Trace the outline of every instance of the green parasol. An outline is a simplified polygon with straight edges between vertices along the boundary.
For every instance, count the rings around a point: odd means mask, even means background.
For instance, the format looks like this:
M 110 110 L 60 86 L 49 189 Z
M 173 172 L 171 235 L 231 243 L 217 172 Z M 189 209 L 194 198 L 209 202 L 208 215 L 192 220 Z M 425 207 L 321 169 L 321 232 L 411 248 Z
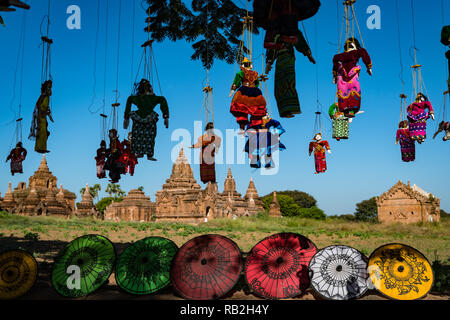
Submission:
M 116 256 L 114 247 L 110 240 L 103 236 L 99 235 L 86 235 L 75 239 L 66 246 L 59 254 L 55 261 L 54 268 L 52 274 L 52 283 L 56 291 L 60 294 L 67 297 L 79 297 L 87 295 L 95 291 L 107 281 L 112 272 Z
M 130 293 L 140 295 L 154 293 L 170 284 L 170 269 L 173 258 L 178 250 L 177 245 L 172 241 L 168 239 L 160 237 L 147 237 L 129 246 L 118 259 L 115 272 L 115 278 L 119 287 Z

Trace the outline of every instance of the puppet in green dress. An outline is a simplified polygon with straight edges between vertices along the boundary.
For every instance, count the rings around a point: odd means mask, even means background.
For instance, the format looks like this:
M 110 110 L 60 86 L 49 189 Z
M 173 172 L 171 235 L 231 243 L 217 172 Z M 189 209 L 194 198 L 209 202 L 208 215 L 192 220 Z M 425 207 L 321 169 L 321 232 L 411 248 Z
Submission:
M 50 97 L 52 94 L 52 80 L 47 80 L 42 84 L 41 89 L 41 94 L 37 102 L 33 113 L 33 117 L 30 130 L 29 139 L 35 139 L 35 151 L 39 153 L 46 153 L 50 151 L 47 148 L 47 140 L 50 133 L 48 130 L 48 125 L 47 116 L 53 123 L 50 107 Z
M 124 129 L 128 129 L 130 117 L 133 120 L 132 131 L 133 138 L 131 144 L 131 150 L 138 158 L 142 158 L 146 153 L 148 160 L 157 161 L 154 157 L 154 147 L 157 130 L 158 114 L 153 110 L 159 103 L 164 120 L 165 127 L 168 128 L 169 113 L 167 101 L 163 96 L 158 96 L 154 94 L 153 89 L 149 81 L 145 79 L 142 79 L 137 88 L 137 95 L 131 95 L 127 100 L 124 116 Z M 131 111 L 132 104 L 137 106 L 137 111 Z

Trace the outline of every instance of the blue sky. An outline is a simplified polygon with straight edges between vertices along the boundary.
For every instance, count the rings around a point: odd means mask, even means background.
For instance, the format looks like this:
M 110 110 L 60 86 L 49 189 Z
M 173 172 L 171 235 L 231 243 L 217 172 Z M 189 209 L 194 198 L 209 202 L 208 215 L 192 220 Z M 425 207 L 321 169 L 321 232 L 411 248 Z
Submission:
M 314 159 L 308 156 L 308 146 L 313 136 L 316 106 L 316 67 L 299 53 L 296 61 L 297 85 L 303 113 L 292 119 L 279 119 L 273 89 L 273 69 L 270 75 L 268 100 L 274 115 L 287 131 L 281 138 L 288 149 L 281 153 L 279 171 L 274 175 L 262 175 L 245 164 L 216 165 L 217 179 L 221 191 L 229 165 L 236 179 L 238 191 L 244 194 L 252 176 L 261 196 L 276 190 L 296 189 L 310 193 L 318 200 L 318 205 L 329 215 L 354 213 L 356 203 L 386 191 L 399 180 L 414 183 L 441 199 L 441 208 L 450 212 L 449 171 L 446 164 L 450 156 L 450 143 L 431 139 L 437 124 L 430 120 L 428 127 L 429 137 L 425 143 L 416 147 L 416 162 L 402 163 L 399 146 L 394 144 L 400 113 L 401 86 L 395 1 L 359 0 L 355 6 L 365 45 L 373 61 L 373 77 L 368 76 L 364 67 L 361 76 L 363 113 L 351 124 L 349 141 L 337 142 L 331 138 L 331 124 L 325 112 L 334 101 L 335 87 L 332 83 L 332 56 L 337 53 L 338 27 L 335 1 L 323 1 L 318 14 L 304 23 L 313 54 L 318 63 L 319 102 L 323 105 L 325 138 L 330 142 L 332 154 L 327 154 L 328 170 L 324 175 L 314 175 Z M 94 72 L 94 53 L 97 23 L 97 1 L 77 0 L 52 0 L 50 34 L 55 42 L 52 49 L 52 75 L 54 80 L 52 102 L 54 123 L 50 123 L 49 150 L 47 158 L 50 169 L 64 187 L 77 193 L 86 184 L 100 183 L 104 191 L 108 181 L 97 179 L 94 157 L 100 141 L 100 115 L 89 111 L 95 88 L 96 97 L 91 111 L 102 107 L 104 78 L 106 1 L 101 1 L 100 26 L 95 77 Z M 173 130 L 186 128 L 194 136 L 194 121 L 202 120 L 203 86 L 206 80 L 206 72 L 198 61 L 191 61 L 191 43 L 165 41 L 153 44 L 162 92 L 168 102 L 171 116 L 169 130 L 159 121 L 155 152 L 157 163 L 141 159 L 134 177 L 124 176 L 119 184 L 126 192 L 141 185 L 152 199 L 170 174 L 172 166 L 171 155 L 179 146 L 179 141 L 171 141 Z M 40 92 L 41 55 L 39 26 L 47 8 L 47 1 L 28 1 L 32 7 L 26 14 L 26 38 L 22 98 L 24 146 L 30 151 L 22 175 L 10 177 L 9 164 L 3 163 L 0 169 L 0 191 L 5 194 L 9 180 L 16 186 L 18 182 L 26 180 L 37 169 L 42 156 L 34 152 L 34 142 L 27 139 L 33 109 Z M 442 25 L 441 0 L 415 1 L 416 47 L 429 97 L 437 114 L 442 109 L 447 68 L 444 48 L 439 42 Z M 0 103 L 2 112 L 0 133 L 3 138 L 0 146 L 5 158 L 13 144 L 15 124 L 11 122 L 18 108 L 20 79 L 14 80 L 23 11 L 2 14 L 7 27 L 0 27 L 1 51 Z M 143 31 L 145 14 L 137 0 L 133 19 L 133 1 L 123 1 L 121 15 L 119 76 L 120 136 L 127 134 L 122 128 L 123 109 L 137 71 L 137 67 L 142 52 L 140 46 L 147 38 Z M 238 128 L 229 110 L 230 100 L 228 96 L 236 67 L 216 60 L 210 72 L 210 81 L 214 91 L 215 126 L 222 131 Z M 108 113 L 115 98 L 119 0 L 110 0 L 106 85 L 106 109 Z M 410 1 L 401 0 L 400 17 L 402 53 L 404 69 L 405 90 L 411 102 L 412 79 L 409 67 L 413 62 L 410 52 L 413 45 Z M 77 4 L 81 10 L 81 30 L 69 30 L 66 26 L 66 8 Z M 377 4 L 381 10 L 381 30 L 368 30 L 366 8 Z M 262 35 L 254 36 L 253 53 L 256 71 L 261 71 Z M 192 161 L 198 156 L 185 148 L 186 153 Z M 194 175 L 199 181 L 199 166 L 194 164 Z M 318 28 L 317 36 L 314 29 L 315 18 Z M 342 15 L 342 6 L 339 0 L 339 11 Z

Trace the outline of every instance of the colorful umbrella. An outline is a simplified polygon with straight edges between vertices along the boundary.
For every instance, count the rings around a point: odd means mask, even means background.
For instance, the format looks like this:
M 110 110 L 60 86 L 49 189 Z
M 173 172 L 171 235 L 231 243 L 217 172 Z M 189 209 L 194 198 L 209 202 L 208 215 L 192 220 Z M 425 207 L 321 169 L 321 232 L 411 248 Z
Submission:
M 67 297 L 79 297 L 87 295 L 95 291 L 107 281 L 112 272 L 116 256 L 114 247 L 110 240 L 103 236 L 99 235 L 86 235 L 75 239 L 66 246 L 59 254 L 55 261 L 54 268 L 52 274 L 52 283 L 56 291 L 60 294 Z
M 401 244 L 388 244 L 382 246 L 377 249 L 370 255 L 368 268 L 370 277 L 375 288 L 387 297 L 399 300 L 415 300 L 423 297 L 432 289 L 434 278 L 433 271 L 430 264 L 424 255 L 414 248 Z
M 251 251 L 245 263 L 245 273 L 246 281 L 256 294 L 265 298 L 274 299 L 279 299 L 293 297 L 300 294 L 309 287 L 310 283 L 308 272 L 308 265 L 313 255 L 317 252 L 317 248 L 312 241 L 301 235 L 293 233 L 279 233 L 266 238 L 259 242 Z
M 231 290 L 238 281 L 242 268 L 242 256 L 238 246 L 232 240 L 220 235 L 203 235 L 190 240 L 181 247 L 177 253 L 172 263 L 170 275 L 174 289 L 183 297 L 187 299 L 206 300 L 217 299 L 221 297 Z
M 339 245 L 327 247 L 319 251 L 314 255 L 309 264 L 311 284 L 312 287 L 318 294 L 327 299 L 336 300 L 346 300 L 359 298 L 368 290 L 368 272 L 367 270 L 368 258 L 358 250 L 347 246 Z
M 35 283 L 37 277 L 38 269 L 37 263 L 33 256 L 22 250 L 10 250 L 12 251 L 7 251 L 0 254 L 0 300 L 13 299 L 20 297 L 29 291 Z
M 132 294 L 148 294 L 153 293 L 167 286 L 170 282 L 170 269 L 172 260 L 178 249 L 177 245 L 171 240 L 160 237 L 149 237 L 138 241 L 127 248 L 118 259 L 115 272 L 115 279 L 120 288 Z

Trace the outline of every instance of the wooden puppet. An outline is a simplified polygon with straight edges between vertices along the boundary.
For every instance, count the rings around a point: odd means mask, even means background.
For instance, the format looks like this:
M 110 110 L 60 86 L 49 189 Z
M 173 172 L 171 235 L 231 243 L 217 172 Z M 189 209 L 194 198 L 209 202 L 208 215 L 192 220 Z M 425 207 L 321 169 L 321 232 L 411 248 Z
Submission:
M 18 142 L 15 148 L 11 150 L 11 151 L 7 158 L 6 157 L 6 162 L 11 161 L 10 164 L 11 174 L 14 176 L 15 173 L 23 173 L 23 168 L 22 163 L 26 158 L 27 154 L 27 150 L 22 146 L 22 142 Z
M 137 87 L 136 94 L 128 97 L 124 115 L 124 129 L 128 128 L 130 117 L 133 121 L 132 130 L 132 137 L 131 150 L 139 159 L 146 155 L 148 160 L 157 161 L 154 157 L 154 148 L 157 131 L 158 113 L 153 110 L 159 103 L 164 120 L 165 127 L 168 128 L 169 124 L 169 111 L 166 99 L 162 96 L 156 96 L 150 83 L 147 79 L 142 79 Z M 137 106 L 137 111 L 130 111 L 133 104 Z
M 409 123 L 409 130 L 411 137 L 411 139 L 417 141 L 419 144 L 425 141 L 426 137 L 427 121 L 430 117 L 434 120 L 434 113 L 433 108 L 427 97 L 422 93 L 419 92 L 416 97 L 415 102 L 409 105 L 407 109 L 407 116 Z
M 323 173 L 327 170 L 326 157 L 326 152 L 331 153 L 330 147 L 328 142 L 326 140 L 322 140 L 322 135 L 319 133 L 314 136 L 314 140 L 310 142 L 309 147 L 309 156 L 314 151 L 315 164 L 315 168 L 316 170 L 315 174 Z
M 124 164 L 119 161 L 123 151 L 123 146 L 118 137 L 117 130 L 112 128 L 109 132 L 110 144 L 109 148 L 107 151 L 108 157 L 105 164 L 104 169 L 109 171 L 110 183 L 116 183 L 120 180 L 121 174 L 125 174 L 125 168 Z
M 190 148 L 201 148 L 200 157 L 200 173 L 201 181 L 205 184 L 209 182 L 216 183 L 215 160 L 215 155 L 218 151 L 221 145 L 221 138 L 215 134 L 214 130 L 214 126 L 212 122 L 208 122 L 205 128 L 205 132 L 202 136 L 198 138 L 197 143 L 193 144 Z
M 109 155 L 108 151 L 106 147 L 106 143 L 103 139 L 100 144 L 100 148 L 97 149 L 95 158 L 97 171 L 97 177 L 100 179 L 106 178 L 105 166 L 106 160 Z
M 408 123 L 405 119 L 399 123 L 399 128 L 397 131 L 396 136 L 396 140 L 395 144 L 401 143 L 400 144 L 402 160 L 402 161 L 407 162 L 411 162 L 415 160 L 415 142 L 411 137 L 409 130 Z
M 368 74 L 372 76 L 372 63 L 369 55 L 365 49 L 360 46 L 359 41 L 355 38 L 349 38 L 345 43 L 345 52 L 333 56 L 333 83 L 337 84 L 338 105 L 339 111 L 343 112 L 345 116 L 351 119 L 360 111 L 361 103 L 361 91 L 359 79 L 361 68 L 358 63 L 361 58 L 366 66 Z
M 248 124 L 251 128 L 262 124 L 262 118 L 267 114 L 266 106 L 266 102 L 259 87 L 259 79 L 258 74 L 255 70 L 254 72 L 252 63 L 246 58 L 244 58 L 239 71 L 236 75 L 230 91 L 229 97 L 233 96 L 231 104 L 230 111 L 236 119 L 242 131 Z M 250 121 L 248 118 L 250 114 Z
M 444 135 L 443 140 L 444 141 L 450 140 L 450 122 L 441 121 L 439 125 L 439 127 L 435 134 L 433 135 L 433 139 L 435 139 L 435 138 L 440 132 L 444 131 Z
M 52 80 L 47 80 L 42 84 L 41 89 L 41 94 L 35 106 L 33 114 L 32 122 L 30 130 L 29 139 L 35 139 L 35 151 L 41 153 L 48 153 L 49 151 L 47 148 L 47 141 L 50 134 L 48 130 L 48 126 L 47 117 L 53 122 L 53 120 L 50 108 L 50 98 L 52 94 Z

